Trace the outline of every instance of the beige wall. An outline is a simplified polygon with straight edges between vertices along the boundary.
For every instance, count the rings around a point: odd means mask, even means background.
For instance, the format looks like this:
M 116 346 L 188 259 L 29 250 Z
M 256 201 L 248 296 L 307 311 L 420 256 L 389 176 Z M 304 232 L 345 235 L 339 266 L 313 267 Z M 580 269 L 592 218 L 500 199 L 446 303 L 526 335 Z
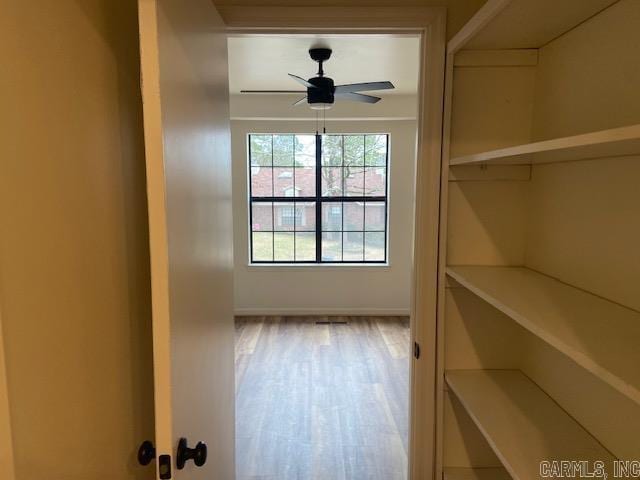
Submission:
M 0 18 L 0 55 L 2 59 L 0 133 L 0 282 L 7 375 L 17 480 L 69 480 L 151 478 L 153 469 L 136 466 L 133 454 L 144 438 L 153 438 L 151 383 L 149 280 L 144 168 L 139 87 L 136 1 L 130 0 L 41 0 L 34 2 L 3 0 Z
M 232 121 L 233 188 L 235 269 L 234 274 L 236 314 L 324 313 L 347 314 L 408 314 L 410 305 L 414 202 L 416 129 L 416 120 L 384 121 L 336 121 L 328 123 L 328 132 L 361 133 L 390 133 L 389 220 L 389 266 L 249 266 L 247 204 L 247 134 L 253 132 L 297 132 L 315 133 L 315 122 L 262 120 L 258 121 Z

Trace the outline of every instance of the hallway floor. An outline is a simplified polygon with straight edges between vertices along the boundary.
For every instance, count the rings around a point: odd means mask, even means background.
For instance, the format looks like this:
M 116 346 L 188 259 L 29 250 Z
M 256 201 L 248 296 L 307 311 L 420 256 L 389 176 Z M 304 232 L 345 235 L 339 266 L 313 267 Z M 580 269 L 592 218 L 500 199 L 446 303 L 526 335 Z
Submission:
M 406 478 L 407 464 L 410 332 L 408 317 L 329 317 L 330 321 L 347 323 L 317 324 L 328 321 L 328 317 L 237 317 L 236 322 L 236 466 L 237 480 L 359 480 L 363 479 L 402 480 Z

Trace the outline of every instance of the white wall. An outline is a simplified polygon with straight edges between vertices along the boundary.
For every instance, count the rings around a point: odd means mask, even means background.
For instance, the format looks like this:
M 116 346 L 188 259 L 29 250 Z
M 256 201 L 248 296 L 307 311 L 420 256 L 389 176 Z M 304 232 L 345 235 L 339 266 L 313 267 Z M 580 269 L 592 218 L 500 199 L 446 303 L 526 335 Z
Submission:
M 250 132 L 271 133 L 315 133 L 315 122 L 302 119 L 292 120 L 289 113 L 288 120 L 261 119 L 232 121 L 233 191 L 235 279 L 234 278 L 236 315 L 285 314 L 408 314 L 410 307 L 410 294 L 413 234 L 416 132 L 416 120 L 391 120 L 378 108 L 370 113 L 385 120 L 355 119 L 327 122 L 327 133 L 390 133 L 389 212 L 389 266 L 249 266 L 247 184 L 247 157 L 246 136 Z M 387 103 L 395 118 L 409 118 L 414 116 L 413 108 L 397 108 L 398 103 L 415 106 L 415 102 L 398 99 Z M 237 98 L 232 104 L 232 118 L 256 118 L 239 107 Z M 272 100 L 280 105 L 291 105 L 287 97 Z M 306 115 L 313 118 L 307 109 L 293 113 L 299 116 Z M 271 111 L 276 112 L 279 107 L 274 107 Z

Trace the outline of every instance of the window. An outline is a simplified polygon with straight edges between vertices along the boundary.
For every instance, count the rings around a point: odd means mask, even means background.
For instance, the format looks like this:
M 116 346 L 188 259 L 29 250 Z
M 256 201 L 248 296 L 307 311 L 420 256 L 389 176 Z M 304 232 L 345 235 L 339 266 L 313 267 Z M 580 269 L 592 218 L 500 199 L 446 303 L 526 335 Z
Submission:
M 249 140 L 250 197 L 249 202 L 251 263 L 383 263 L 387 262 L 388 168 L 388 134 L 335 135 L 251 134 Z

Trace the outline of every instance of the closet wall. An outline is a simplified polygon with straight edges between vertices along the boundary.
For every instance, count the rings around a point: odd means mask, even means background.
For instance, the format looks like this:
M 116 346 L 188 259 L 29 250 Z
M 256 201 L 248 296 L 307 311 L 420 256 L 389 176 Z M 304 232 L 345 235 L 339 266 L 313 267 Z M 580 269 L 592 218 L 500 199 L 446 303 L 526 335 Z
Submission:
M 640 1 L 489 1 L 449 45 L 448 120 L 450 141 L 444 157 L 448 194 L 443 206 L 445 252 L 442 258 L 443 273 L 439 319 L 441 392 L 438 474 L 450 478 L 488 477 L 538 478 L 540 460 L 603 460 L 609 469 L 613 459 L 640 459 L 640 397 L 639 393 L 640 335 L 640 127 Z
M 0 394 L 0 409 L 9 408 L 16 480 L 139 480 L 155 478 L 155 468 L 139 466 L 134 456 L 142 440 L 154 436 L 149 248 L 139 64 L 137 1 L 46 0 L 34 2 L 16 1 L 2 2 L 0 21 L 0 57 L 4 66 L 0 75 L 0 133 L 0 313 L 8 398 Z M 0 479 L 13 480 L 5 442 L 0 438 Z M 0 437 L 9 427 L 5 412 L 0 411 Z

